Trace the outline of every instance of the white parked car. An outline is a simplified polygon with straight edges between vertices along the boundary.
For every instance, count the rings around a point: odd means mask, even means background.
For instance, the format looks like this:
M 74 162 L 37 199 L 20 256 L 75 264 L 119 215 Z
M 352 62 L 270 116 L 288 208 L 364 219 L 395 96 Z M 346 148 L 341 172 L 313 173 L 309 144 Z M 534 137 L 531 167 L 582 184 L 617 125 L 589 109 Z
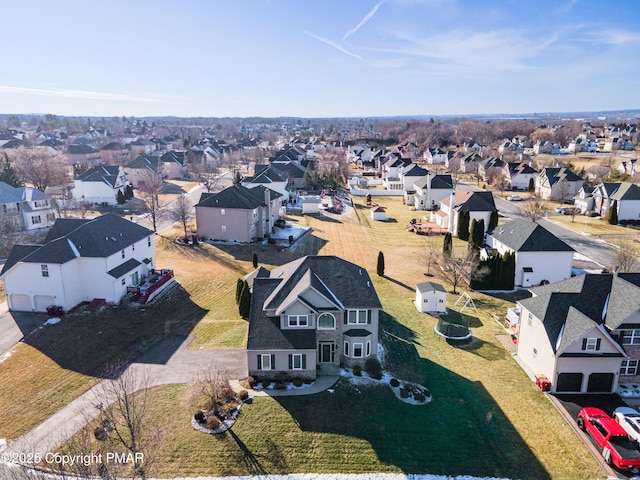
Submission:
M 614 410 L 613 416 L 624 429 L 627 433 L 630 439 L 637 443 L 640 443 L 640 412 L 630 407 L 619 407 Z
M 524 200 L 522 196 L 516 195 L 512 195 L 508 197 L 509 202 L 510 201 L 522 201 Z

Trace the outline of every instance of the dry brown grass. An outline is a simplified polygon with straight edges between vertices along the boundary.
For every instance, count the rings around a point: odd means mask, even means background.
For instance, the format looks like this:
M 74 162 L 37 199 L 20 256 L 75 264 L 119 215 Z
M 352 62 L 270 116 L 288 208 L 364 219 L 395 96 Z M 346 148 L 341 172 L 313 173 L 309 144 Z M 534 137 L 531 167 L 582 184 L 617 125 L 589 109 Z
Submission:
M 265 473 L 254 469 L 262 465 L 271 473 L 304 472 L 356 472 L 389 471 L 447 473 L 543 478 L 593 478 L 598 467 L 569 427 L 494 337 L 503 332 L 489 313 L 502 313 L 509 303 L 477 292 L 471 293 L 480 310 L 474 315 L 474 348 L 454 348 L 433 333 L 434 319 L 417 313 L 413 305 L 414 285 L 426 279 L 425 246 L 429 239 L 405 231 L 406 224 L 423 212 L 412 212 L 397 198 L 375 198 L 394 222 L 373 222 L 362 198 L 355 198 L 358 215 L 292 216 L 291 221 L 312 227 L 314 231 L 286 250 L 268 245 L 235 246 L 231 245 L 180 247 L 169 238 L 157 236 L 156 247 L 159 266 L 175 268 L 177 278 L 202 316 L 189 332 L 197 337 L 195 348 L 243 346 L 246 336 L 246 323 L 238 318 L 234 298 L 236 279 L 252 270 L 251 255 L 256 251 L 260 264 L 273 267 L 307 254 L 336 255 L 365 267 L 370 273 L 389 319 L 381 325 L 382 334 L 391 340 L 395 366 L 403 376 L 419 378 L 434 393 L 434 401 L 426 407 L 406 406 L 377 389 L 356 395 L 353 390 L 339 388 L 327 402 L 327 396 L 297 397 L 279 402 L 267 398 L 247 407 L 234 429 L 236 436 L 226 435 L 215 439 L 192 431 L 188 421 L 193 408 L 184 401 L 183 387 L 171 386 L 156 390 L 157 405 L 153 416 L 164 422 L 171 436 L 162 453 L 162 474 L 168 476 Z M 19 402 L 8 394 L 0 398 L 0 405 L 11 403 L 11 415 L 22 414 L 19 427 L 12 426 L 17 420 L 0 410 L 0 435 L 26 429 L 23 422 L 39 424 L 39 404 L 56 393 L 45 380 L 45 388 L 37 388 L 40 374 L 60 377 L 70 400 L 83 388 L 95 380 L 65 370 L 23 345 L 24 352 L 16 351 L 11 369 L 0 363 L 0 392 L 26 385 Z M 374 275 L 378 251 L 384 251 L 386 263 L 385 278 Z M 173 317 L 181 317 L 184 312 L 167 308 Z M 433 266 L 434 280 L 446 284 Z M 350 401 L 367 406 L 353 411 Z M 449 295 L 448 306 L 452 308 L 457 296 Z M 538 465 L 528 472 L 529 459 Z M 438 451 L 439 455 L 424 455 L 423 451 Z M 13 378 L 22 365 L 20 380 Z M 442 236 L 434 237 L 441 249 Z
M 237 280 L 253 269 L 250 262 L 240 261 L 214 246 L 206 244 L 195 246 L 180 246 L 173 241 L 174 234 L 165 236 L 158 236 L 156 242 L 156 253 L 158 265 L 174 269 L 176 281 L 189 293 L 191 301 L 206 311 L 206 315 L 195 327 L 192 333 L 196 338 L 190 348 L 239 348 L 246 344 L 247 322 L 240 318 L 235 301 L 235 289 Z
M 576 215 L 573 220 L 570 215 L 555 215 L 548 218 L 551 221 L 557 222 L 565 227 L 577 232 L 583 233 L 585 232 L 589 235 L 606 235 L 636 237 L 639 232 L 635 229 L 609 224 L 607 220 L 595 217 L 590 217 L 583 215 Z
M 10 441 L 34 427 L 83 393 L 99 380 L 94 377 L 63 368 L 49 356 L 36 348 L 25 343 L 19 343 L 10 351 L 10 355 L 0 365 L 0 434 L 0 438 L 5 438 Z

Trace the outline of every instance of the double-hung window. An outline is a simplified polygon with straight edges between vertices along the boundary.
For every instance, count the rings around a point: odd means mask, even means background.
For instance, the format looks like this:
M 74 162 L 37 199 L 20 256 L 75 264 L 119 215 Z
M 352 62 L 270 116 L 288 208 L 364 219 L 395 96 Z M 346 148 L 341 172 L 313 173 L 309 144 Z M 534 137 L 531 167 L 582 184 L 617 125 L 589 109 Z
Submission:
M 307 327 L 308 325 L 308 316 L 306 315 L 289 315 L 287 321 L 288 326 L 291 327 Z
M 621 360 L 620 375 L 636 375 L 637 373 L 639 360 Z
M 306 354 L 289 354 L 289 369 L 294 370 L 299 370 L 306 369 Z
M 347 315 L 347 324 L 367 324 L 368 316 L 368 310 L 348 310 Z
M 622 341 L 623 345 L 636 345 L 640 344 L 640 329 L 631 329 L 629 330 L 622 330 Z

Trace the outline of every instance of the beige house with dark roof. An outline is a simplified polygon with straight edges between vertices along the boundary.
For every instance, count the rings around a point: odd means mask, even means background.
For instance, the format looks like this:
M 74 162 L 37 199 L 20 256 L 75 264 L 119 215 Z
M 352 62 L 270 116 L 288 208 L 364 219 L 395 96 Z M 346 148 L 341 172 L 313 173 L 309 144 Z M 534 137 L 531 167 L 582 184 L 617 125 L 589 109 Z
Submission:
M 545 375 L 551 384 L 551 393 L 608 393 L 615 392 L 620 382 L 638 382 L 640 378 L 638 367 L 640 362 L 640 273 L 620 273 L 616 274 L 587 274 L 531 289 L 532 297 L 517 302 L 519 308 L 517 355 L 526 368 L 535 375 Z
M 281 193 L 257 184 L 254 188 L 247 188 L 241 185 L 233 185 L 216 194 L 202 193 L 199 203 L 195 206 L 198 235 L 212 241 L 232 241 L 245 243 L 257 241 L 269 236 L 276 221 L 280 217 Z
M 461 211 L 469 212 L 469 226 L 473 220 L 479 221 L 483 219 L 485 227 L 485 233 L 489 229 L 492 213 L 497 212 L 492 193 L 486 191 L 480 192 L 466 191 L 453 191 L 450 196 L 440 201 L 440 210 L 430 212 L 430 221 L 435 223 L 442 228 L 445 228 L 455 236 L 458 236 L 458 217 Z

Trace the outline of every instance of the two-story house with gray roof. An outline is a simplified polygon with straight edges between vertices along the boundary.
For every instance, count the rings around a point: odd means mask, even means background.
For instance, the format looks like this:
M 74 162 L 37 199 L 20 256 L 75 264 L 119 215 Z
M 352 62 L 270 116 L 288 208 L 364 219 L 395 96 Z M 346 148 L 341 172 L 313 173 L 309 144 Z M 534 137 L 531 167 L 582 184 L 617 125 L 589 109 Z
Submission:
M 280 217 L 281 193 L 257 184 L 252 188 L 247 188 L 241 185 L 233 185 L 215 194 L 207 193 L 202 193 L 199 203 L 195 206 L 197 229 L 198 236 L 214 241 L 232 241 L 246 243 L 256 241 L 270 235 L 275 222 Z
M 640 273 L 619 273 L 615 274 L 587 274 L 531 289 L 533 297 L 517 301 L 520 308 L 518 331 L 517 356 L 532 374 L 546 376 L 551 383 L 551 391 L 558 393 L 605 393 L 614 392 L 620 382 L 636 382 L 640 379 L 638 368 L 640 360 Z
M 504 166 L 503 171 L 510 185 L 512 190 L 528 190 L 531 180 L 533 180 L 534 189 L 536 180 L 539 174 L 539 172 L 526 162 L 509 162 Z
M 92 146 L 84 144 L 72 144 L 68 146 L 67 153 L 70 165 L 82 167 L 93 167 L 101 163 L 101 153 L 92 147 Z
M 629 182 L 613 182 L 611 183 L 602 183 L 596 186 L 592 193 L 593 201 L 593 207 L 598 215 L 605 216 L 615 201 L 617 204 L 617 212 L 618 220 L 636 220 L 640 219 L 640 187 L 633 183 Z
M 247 348 L 249 375 L 259 378 L 275 378 L 281 376 L 315 379 L 318 374 L 337 374 L 341 366 L 363 366 L 367 359 L 377 356 L 379 314 L 382 307 L 370 277 L 364 268 L 334 256 L 307 256 L 268 271 L 262 267 L 255 275 L 248 275 L 253 280 Z
M 0 275 L 3 281 L 9 309 L 20 311 L 45 311 L 47 306 L 56 305 L 68 310 L 83 302 L 88 302 L 96 298 L 104 299 L 107 303 L 119 303 L 127 293 L 127 287 L 137 286 L 155 267 L 155 252 L 152 231 L 112 213 L 93 219 L 58 219 L 41 245 L 14 245 Z
M 584 183 L 582 178 L 572 171 L 563 167 L 561 168 L 544 168 L 539 174 L 536 181 L 536 190 L 539 196 L 545 200 L 570 201 L 578 192 Z
M 244 187 L 251 189 L 260 186 L 267 188 L 280 194 L 283 202 L 289 201 L 292 184 L 289 180 L 288 173 L 283 172 L 273 165 L 256 165 L 255 168 L 254 176 L 244 178 L 241 183 Z
M 440 202 L 451 195 L 454 190 L 452 177 L 448 174 L 439 174 L 435 175 L 428 171 L 426 175 L 418 179 L 413 184 L 413 195 L 405 194 L 407 204 L 415 206 L 418 210 L 433 210 L 439 208 Z
M 455 236 L 459 236 L 458 227 L 458 219 L 460 212 L 469 212 L 469 226 L 473 220 L 479 221 L 483 219 L 485 227 L 485 234 L 489 228 L 493 212 L 497 212 L 492 192 L 484 191 L 475 192 L 466 190 L 460 191 L 452 191 L 449 197 L 441 200 L 439 210 L 430 212 L 430 221 L 436 223 L 440 228 L 445 228 Z
M 48 194 L 42 192 L 32 187 L 14 187 L 3 182 L 0 182 L 0 232 L 7 233 L 13 231 L 31 230 L 48 227 L 52 226 L 56 220 L 60 215 L 55 200 Z
M 127 176 L 122 166 L 98 165 L 74 177 L 74 186 L 72 193 L 74 200 L 84 203 L 95 203 L 107 205 L 116 205 L 118 202 L 118 191 L 124 195 L 128 180 Z
M 510 252 L 515 253 L 515 273 L 514 286 L 529 287 L 539 285 L 543 282 L 557 282 L 571 277 L 572 271 L 574 249 L 558 238 L 542 226 L 527 219 L 518 218 L 496 227 L 487 237 L 486 244 L 501 255 Z

